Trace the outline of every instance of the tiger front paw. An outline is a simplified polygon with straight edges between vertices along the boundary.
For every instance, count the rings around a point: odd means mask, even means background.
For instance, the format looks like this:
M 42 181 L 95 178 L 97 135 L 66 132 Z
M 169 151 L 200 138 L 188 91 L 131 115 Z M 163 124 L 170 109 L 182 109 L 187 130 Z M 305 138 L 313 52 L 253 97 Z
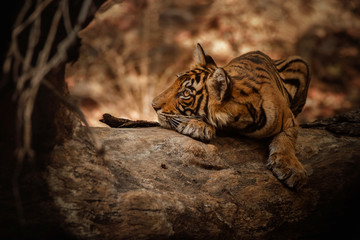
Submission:
M 307 181 L 307 174 L 304 168 L 295 156 L 287 156 L 282 154 L 278 154 L 274 153 L 269 157 L 268 161 L 267 166 L 280 181 L 290 188 L 299 189 L 305 185 Z
M 215 136 L 215 132 L 216 132 L 214 127 L 202 121 L 196 120 L 192 120 L 187 122 L 183 122 L 178 126 L 176 130 L 180 133 L 191 137 L 198 140 L 205 142 L 207 142 Z

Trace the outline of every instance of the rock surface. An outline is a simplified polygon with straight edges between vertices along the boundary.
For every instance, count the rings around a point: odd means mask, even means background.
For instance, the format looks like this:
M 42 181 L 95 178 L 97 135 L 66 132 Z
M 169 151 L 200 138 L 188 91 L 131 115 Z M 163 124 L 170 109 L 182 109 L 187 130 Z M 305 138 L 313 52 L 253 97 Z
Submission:
M 310 174 L 308 184 L 298 192 L 288 189 L 271 174 L 265 167 L 268 152 L 266 140 L 261 141 L 245 138 L 219 137 L 207 144 L 192 139 L 172 131 L 157 127 L 147 128 L 126 129 L 92 128 L 105 146 L 105 154 L 98 157 L 85 137 L 84 129 L 80 128 L 75 132 L 74 137 L 55 149 L 45 177 L 55 202 L 63 218 L 63 227 L 80 239 L 267 239 L 296 239 L 305 234 L 299 230 L 305 226 L 309 235 L 318 233 L 309 231 L 309 223 L 315 214 L 321 221 L 329 209 L 329 205 L 338 204 L 339 194 L 343 203 L 351 196 L 360 174 L 360 138 L 336 136 L 324 130 L 301 129 L 297 146 L 297 156 Z

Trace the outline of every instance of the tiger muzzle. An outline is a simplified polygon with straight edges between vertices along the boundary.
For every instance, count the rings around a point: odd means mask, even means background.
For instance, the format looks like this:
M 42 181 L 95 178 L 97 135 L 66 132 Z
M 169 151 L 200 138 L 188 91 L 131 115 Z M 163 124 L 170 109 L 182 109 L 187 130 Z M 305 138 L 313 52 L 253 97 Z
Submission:
M 153 100 L 152 105 L 152 106 L 156 112 L 161 109 L 161 106 L 157 105 Z

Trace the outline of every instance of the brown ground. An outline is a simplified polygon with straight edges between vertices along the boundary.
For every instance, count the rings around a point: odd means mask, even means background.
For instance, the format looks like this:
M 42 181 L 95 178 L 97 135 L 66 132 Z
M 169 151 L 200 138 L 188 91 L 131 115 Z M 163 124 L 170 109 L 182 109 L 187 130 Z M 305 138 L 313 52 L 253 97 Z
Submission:
M 360 2 L 355 0 L 351 1 L 276 0 L 249 0 L 243 1 L 225 0 L 185 0 L 164 1 L 128 0 L 121 1 L 109 0 L 103 5 L 90 25 L 79 33 L 82 43 L 79 61 L 67 67 L 67 81 L 71 92 L 78 100 L 91 125 L 104 126 L 98 121 L 103 113 L 108 112 L 115 116 L 133 119 L 155 120 L 156 116 L 151 107 L 151 100 L 171 82 L 175 80 L 175 75 L 187 69 L 191 62 L 193 50 L 197 42 L 201 43 L 205 50 L 213 56 L 218 65 L 225 64 L 234 57 L 252 50 L 260 50 L 275 59 L 292 55 L 300 55 L 309 61 L 312 69 L 312 80 L 305 109 L 299 116 L 299 121 L 304 122 L 327 117 L 360 106 Z

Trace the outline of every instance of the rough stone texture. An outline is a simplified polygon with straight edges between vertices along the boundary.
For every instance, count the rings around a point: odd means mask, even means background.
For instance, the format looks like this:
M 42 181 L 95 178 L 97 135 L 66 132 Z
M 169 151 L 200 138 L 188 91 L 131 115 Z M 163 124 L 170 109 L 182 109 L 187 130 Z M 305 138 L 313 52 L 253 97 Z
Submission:
M 99 128 L 93 129 L 105 146 L 105 154 L 98 157 L 89 143 L 82 128 L 76 130 L 73 138 L 54 149 L 52 158 L 45 176 L 52 196 L 63 218 L 63 227 L 80 239 L 277 239 L 313 239 L 316 234 L 322 234 L 333 226 L 326 223 L 329 215 L 335 218 L 335 209 L 342 209 L 347 204 L 354 194 L 360 171 L 360 139 L 355 137 L 335 136 L 325 130 L 309 129 L 301 129 L 297 146 L 297 155 L 310 174 L 308 184 L 298 192 L 289 189 L 279 182 L 265 166 L 268 153 L 268 142 L 243 138 L 221 136 L 206 144 L 166 129 L 153 127 L 149 128 L 123 129 Z M 312 222 L 318 223 L 316 228 Z
M 351 136 L 360 136 L 360 107 L 359 109 L 355 109 L 350 111 L 343 114 L 337 115 L 331 118 L 319 120 L 309 123 L 302 124 L 302 127 L 307 128 L 314 128 L 325 129 L 331 132 L 338 134 L 345 134 Z

